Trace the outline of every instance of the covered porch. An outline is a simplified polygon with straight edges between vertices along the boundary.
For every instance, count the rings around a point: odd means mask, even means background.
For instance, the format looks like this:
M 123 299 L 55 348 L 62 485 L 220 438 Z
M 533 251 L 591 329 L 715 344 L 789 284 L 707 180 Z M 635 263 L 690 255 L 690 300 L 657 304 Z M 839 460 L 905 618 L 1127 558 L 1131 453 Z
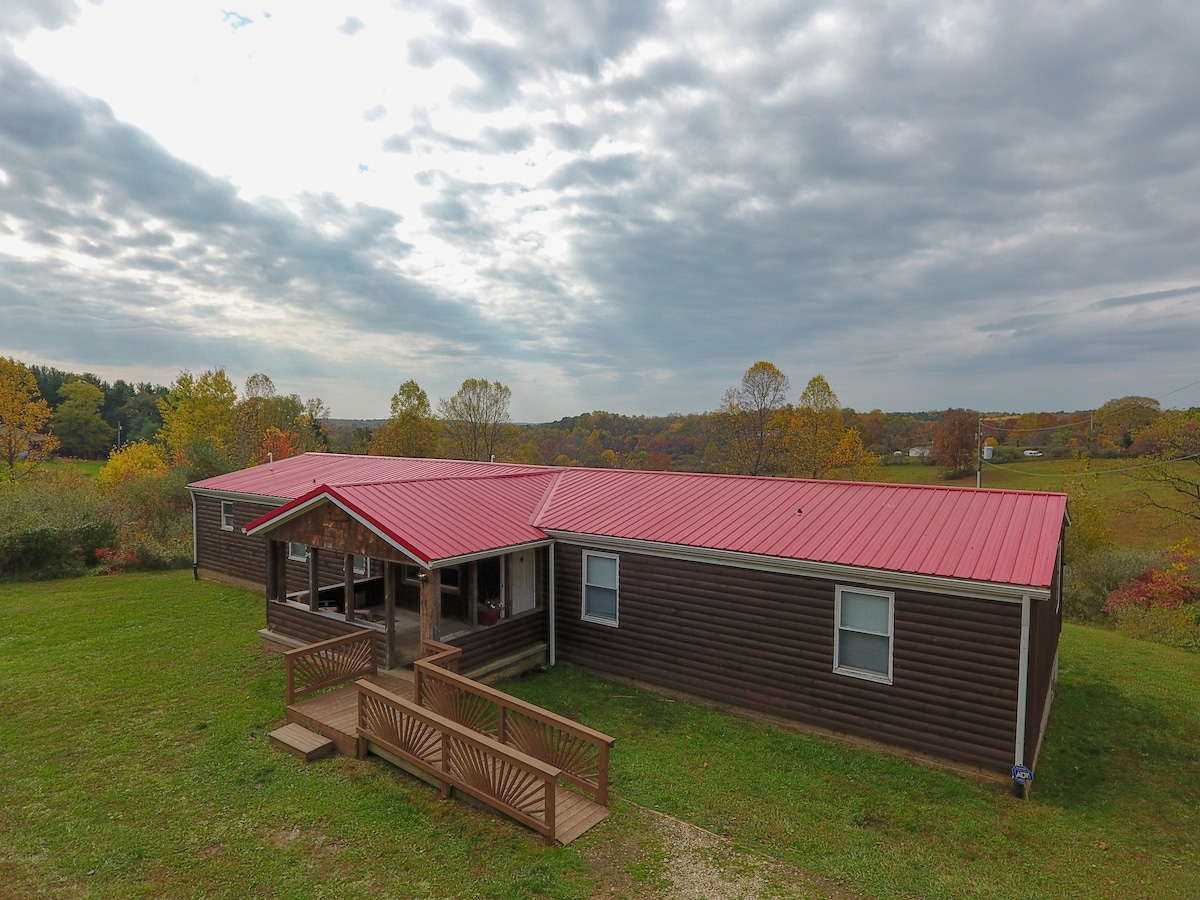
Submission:
M 246 527 L 246 534 L 261 534 L 266 540 L 267 634 L 293 646 L 311 644 L 363 629 L 374 631 L 376 664 L 385 671 L 409 666 L 421 655 L 422 641 L 444 641 L 464 650 L 464 670 L 478 676 L 491 669 L 511 671 L 547 663 L 549 636 L 548 622 L 552 588 L 550 541 L 542 534 L 525 534 L 526 542 L 514 545 L 503 521 L 496 530 L 461 528 L 443 518 L 423 531 L 419 522 L 407 522 L 402 534 L 393 523 L 380 521 L 323 493 L 289 504 Z

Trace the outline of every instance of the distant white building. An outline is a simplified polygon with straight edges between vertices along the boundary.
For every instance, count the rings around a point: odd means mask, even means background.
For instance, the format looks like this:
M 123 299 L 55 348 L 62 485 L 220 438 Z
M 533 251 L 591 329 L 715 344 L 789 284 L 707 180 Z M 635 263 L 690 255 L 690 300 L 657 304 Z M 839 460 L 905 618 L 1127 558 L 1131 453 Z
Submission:
M 911 447 L 908 453 L 909 457 L 920 458 L 932 457 L 932 447 L 928 446 Z

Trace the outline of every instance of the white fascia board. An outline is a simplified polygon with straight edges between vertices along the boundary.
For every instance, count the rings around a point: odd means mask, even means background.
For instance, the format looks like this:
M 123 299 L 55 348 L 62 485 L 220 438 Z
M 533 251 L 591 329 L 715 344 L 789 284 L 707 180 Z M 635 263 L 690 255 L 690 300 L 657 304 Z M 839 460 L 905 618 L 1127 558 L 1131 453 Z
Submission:
M 1026 599 L 1045 600 L 1050 598 L 1050 589 L 865 568 L 845 565 L 680 545 L 559 531 L 544 529 L 553 537 L 561 542 L 619 552 L 623 551 L 688 561 L 861 584 L 892 590 L 912 590 L 1016 604 L 1020 604 Z
M 520 550 L 552 546 L 553 541 L 549 539 L 542 539 L 536 541 L 487 549 L 457 556 L 444 558 L 430 561 L 428 567 L 432 569 L 454 566 L 490 558 Z

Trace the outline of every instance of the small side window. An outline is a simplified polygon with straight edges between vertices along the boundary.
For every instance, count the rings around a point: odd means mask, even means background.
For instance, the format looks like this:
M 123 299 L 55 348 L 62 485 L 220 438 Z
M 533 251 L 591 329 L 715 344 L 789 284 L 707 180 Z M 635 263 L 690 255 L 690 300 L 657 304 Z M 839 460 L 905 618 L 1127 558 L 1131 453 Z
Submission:
M 606 554 L 584 552 L 583 557 L 584 576 L 583 581 L 582 620 L 614 627 L 618 626 L 619 600 L 618 579 L 618 557 Z
M 363 555 L 355 554 L 353 557 L 353 574 L 366 577 L 369 573 L 369 559 Z
M 836 638 L 834 652 L 834 671 L 849 676 L 892 684 L 894 609 L 894 594 L 837 586 L 835 598 Z
M 221 501 L 221 529 L 227 531 L 234 531 L 234 508 L 233 501 L 227 500 Z
M 288 559 L 292 561 L 303 562 L 308 560 L 308 552 L 307 548 L 304 544 L 296 542 L 289 542 L 288 547 Z

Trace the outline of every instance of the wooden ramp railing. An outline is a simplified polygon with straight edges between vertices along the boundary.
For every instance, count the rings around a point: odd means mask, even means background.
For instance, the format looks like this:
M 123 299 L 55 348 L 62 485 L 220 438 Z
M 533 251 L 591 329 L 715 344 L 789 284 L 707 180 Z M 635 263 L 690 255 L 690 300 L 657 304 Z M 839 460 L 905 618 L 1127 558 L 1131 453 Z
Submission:
M 287 680 L 287 705 L 292 705 L 298 697 L 309 695 L 326 688 L 349 682 L 367 675 L 376 674 L 373 630 L 363 630 L 288 651 L 284 654 Z
M 474 681 L 444 667 L 443 661 L 457 663 L 456 648 L 427 640 L 422 647 L 430 655 L 414 662 L 414 703 L 456 723 L 491 737 L 496 741 L 559 770 L 559 777 L 593 796 L 598 805 L 608 806 L 609 758 L 614 738 Z
M 366 681 L 359 683 L 359 736 L 432 775 L 441 782 L 447 797 L 452 787 L 475 797 L 543 835 L 548 844 L 555 840 L 556 786 L 560 771 L 487 737 L 476 733 Z

